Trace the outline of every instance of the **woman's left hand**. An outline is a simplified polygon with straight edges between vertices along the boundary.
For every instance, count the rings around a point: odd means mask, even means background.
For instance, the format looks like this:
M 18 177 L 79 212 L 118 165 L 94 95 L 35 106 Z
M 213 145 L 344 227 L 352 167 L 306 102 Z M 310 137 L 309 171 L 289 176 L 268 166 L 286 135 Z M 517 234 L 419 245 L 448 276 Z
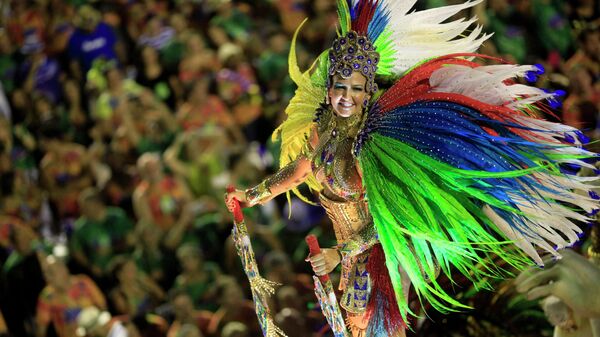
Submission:
M 340 262 L 341 261 L 341 257 L 338 251 L 335 249 L 321 248 L 321 253 L 313 256 L 309 256 L 306 261 L 311 263 L 312 268 L 314 272 L 317 276 L 322 276 L 328 274 L 335 269 Z

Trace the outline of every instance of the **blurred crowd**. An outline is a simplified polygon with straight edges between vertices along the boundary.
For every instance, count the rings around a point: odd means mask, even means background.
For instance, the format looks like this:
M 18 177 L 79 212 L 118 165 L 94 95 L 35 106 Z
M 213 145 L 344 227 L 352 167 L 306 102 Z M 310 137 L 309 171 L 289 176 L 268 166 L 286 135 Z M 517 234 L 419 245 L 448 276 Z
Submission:
M 252 337 L 261 335 L 245 276 L 230 235 L 232 220 L 222 201 L 226 186 L 251 187 L 278 167 L 278 145 L 270 135 L 285 117 L 284 108 L 296 89 L 287 75 L 290 39 L 298 25 L 308 16 L 297 46 L 301 68 L 306 69 L 335 36 L 336 0 L 102 0 L 13 0 L 0 3 L 0 281 L 0 336 L 163 336 Z M 591 139 L 600 139 L 600 0 L 487 0 L 473 9 L 486 31 L 495 33 L 480 52 L 513 62 L 539 64 L 541 71 L 527 79 L 544 88 L 565 91 L 562 106 L 553 117 L 582 129 Z M 333 232 L 320 208 L 282 197 L 265 206 L 244 211 L 262 275 L 281 284 L 270 305 L 275 321 L 291 337 L 331 335 L 315 301 L 303 237 L 310 232 L 318 236 L 322 246 L 335 245 Z M 419 9 L 454 4 L 454 0 L 418 1 Z

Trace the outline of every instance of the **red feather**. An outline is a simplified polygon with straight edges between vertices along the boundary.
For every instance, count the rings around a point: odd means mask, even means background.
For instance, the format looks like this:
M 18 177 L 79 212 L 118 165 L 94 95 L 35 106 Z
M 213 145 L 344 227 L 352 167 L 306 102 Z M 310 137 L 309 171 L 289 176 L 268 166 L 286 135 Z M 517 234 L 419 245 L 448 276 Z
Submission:
M 380 244 L 377 244 L 372 247 L 367 265 L 367 269 L 371 282 L 371 293 L 369 302 L 367 306 L 366 317 L 369 321 L 378 310 L 384 310 L 385 316 L 385 327 L 390 337 L 399 335 L 400 332 L 407 327 L 399 310 L 393 286 L 385 262 L 385 254 Z M 378 297 L 387 300 L 383 308 L 381 303 L 377 302 Z
M 375 13 L 379 1 L 368 0 L 366 1 L 360 1 L 357 7 L 357 11 L 356 18 L 351 25 L 351 29 L 356 32 L 360 35 L 367 36 L 368 27 Z

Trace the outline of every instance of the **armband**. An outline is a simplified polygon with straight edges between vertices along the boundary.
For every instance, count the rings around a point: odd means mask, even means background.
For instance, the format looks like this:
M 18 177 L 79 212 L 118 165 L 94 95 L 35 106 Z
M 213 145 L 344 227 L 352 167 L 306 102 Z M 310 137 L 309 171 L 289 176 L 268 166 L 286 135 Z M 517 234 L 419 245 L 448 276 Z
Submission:
M 252 206 L 253 206 L 262 202 L 269 198 L 272 194 L 269 188 L 268 188 L 266 180 L 256 186 L 245 191 L 246 197 L 247 202 Z

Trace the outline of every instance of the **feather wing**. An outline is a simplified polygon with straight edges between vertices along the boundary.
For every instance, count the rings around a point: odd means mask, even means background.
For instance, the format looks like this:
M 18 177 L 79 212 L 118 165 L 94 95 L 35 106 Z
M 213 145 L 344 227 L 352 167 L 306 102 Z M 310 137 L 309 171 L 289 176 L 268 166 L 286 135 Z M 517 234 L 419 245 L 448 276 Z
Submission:
M 489 256 L 496 255 L 518 269 L 530 264 L 531 258 L 540 265 L 539 248 L 556 255 L 556 249 L 573 244 L 581 231 L 573 221 L 590 221 L 586 215 L 576 212 L 577 207 L 591 212 L 599 206 L 586 182 L 590 178 L 581 178 L 561 171 L 560 163 L 588 165 L 582 160 L 596 155 L 580 148 L 581 132 L 567 126 L 538 119 L 534 116 L 542 106 L 540 100 L 549 97 L 547 93 L 535 88 L 511 84 L 506 81 L 533 68 L 513 65 L 479 66 L 456 56 L 448 56 L 430 61 L 414 69 L 383 94 L 370 110 L 356 147 L 370 209 L 384 252 L 401 312 L 405 315 L 409 312 L 401 287 L 399 266 L 405 269 L 420 298 L 428 300 L 437 310 L 447 311 L 463 305 L 447 295 L 435 280 L 436 267 L 451 278 L 451 265 L 475 283 L 489 276 L 501 276 L 504 272 L 490 262 Z M 516 244 L 522 251 L 506 250 L 507 244 Z M 485 267 L 481 271 L 470 268 L 478 262 Z
M 425 60 L 444 55 L 461 52 L 475 52 L 492 34 L 482 34 L 482 27 L 476 24 L 477 18 L 449 20 L 453 16 L 482 2 L 482 0 L 468 1 L 460 4 L 419 11 L 411 10 L 418 0 L 399 1 L 389 0 L 338 0 L 338 13 L 341 36 L 351 29 L 361 34 L 366 34 L 373 43 L 380 56 L 377 75 L 397 77 Z
M 287 118 L 274 132 L 272 136 L 273 140 L 281 139 L 280 167 L 283 167 L 295 159 L 300 155 L 314 125 L 315 111 L 324 100 L 326 95 L 327 53 L 323 52 L 308 71 L 301 72 L 297 63 L 297 58 L 295 49 L 297 36 L 306 20 L 297 29 L 292 40 L 288 59 L 289 63 L 289 72 L 291 78 L 297 86 L 294 97 L 290 101 L 285 111 Z M 321 187 L 317 180 L 312 175 L 307 178 L 306 183 L 311 189 L 319 191 Z M 296 189 L 292 190 L 298 197 L 307 202 L 309 201 Z

